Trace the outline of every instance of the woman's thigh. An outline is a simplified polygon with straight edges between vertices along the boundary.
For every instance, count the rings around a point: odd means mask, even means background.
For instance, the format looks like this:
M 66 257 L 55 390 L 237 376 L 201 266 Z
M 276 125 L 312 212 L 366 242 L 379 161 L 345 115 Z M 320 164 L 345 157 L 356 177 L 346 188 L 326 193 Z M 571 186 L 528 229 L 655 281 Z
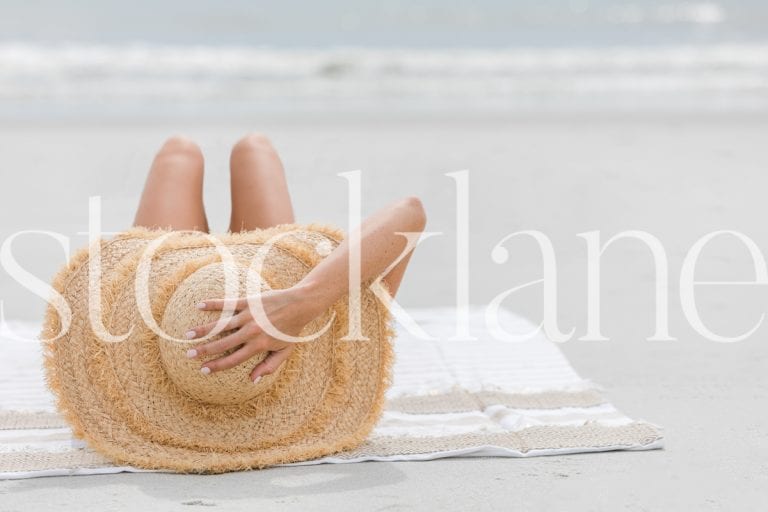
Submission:
M 230 160 L 231 192 L 232 207 L 229 231 L 235 232 L 245 230 L 261 229 L 280 224 L 295 222 L 294 214 L 283 165 L 275 149 L 267 137 L 258 133 L 252 133 L 239 140 L 232 149 Z
M 162 227 L 177 230 L 198 230 L 208 232 L 209 228 L 203 204 L 203 186 L 204 160 L 200 148 L 188 138 L 176 136 L 168 139 L 159 150 L 154 159 L 145 184 L 133 225 L 154 228 Z

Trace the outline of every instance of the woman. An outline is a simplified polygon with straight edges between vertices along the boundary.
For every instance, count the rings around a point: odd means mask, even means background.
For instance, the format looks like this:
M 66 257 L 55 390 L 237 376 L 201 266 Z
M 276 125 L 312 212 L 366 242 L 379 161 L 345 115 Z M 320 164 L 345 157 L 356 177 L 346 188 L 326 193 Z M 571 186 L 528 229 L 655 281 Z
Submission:
M 203 204 L 203 183 L 204 159 L 199 147 L 189 139 L 177 136 L 167 140 L 154 158 L 134 221 L 134 226 L 210 232 Z M 232 209 L 229 228 L 231 232 L 266 228 L 295 221 L 282 163 L 272 144 L 264 135 L 253 132 L 234 144 L 230 159 Z M 261 293 L 264 310 L 272 324 L 282 332 L 296 337 L 305 325 L 326 310 L 348 291 L 348 241 L 344 240 L 300 281 L 290 288 Z M 255 383 L 264 375 L 273 373 L 288 357 L 296 344 L 277 339 L 263 332 L 252 316 L 245 297 L 234 300 L 236 313 L 228 322 L 221 338 L 198 346 L 188 352 L 188 357 L 219 356 L 200 365 L 202 373 L 206 374 L 231 368 L 264 351 L 269 353 L 251 372 L 250 377 Z M 395 232 L 422 232 L 426 223 L 425 212 L 418 197 L 409 196 L 383 208 L 364 220 L 361 225 L 361 282 L 380 275 L 405 251 L 407 239 Z M 396 294 L 411 256 L 412 249 L 383 278 L 392 296 Z M 193 339 L 203 337 L 213 329 L 215 322 L 190 328 L 186 338 Z M 205 310 L 222 310 L 227 301 L 213 297 L 197 306 Z

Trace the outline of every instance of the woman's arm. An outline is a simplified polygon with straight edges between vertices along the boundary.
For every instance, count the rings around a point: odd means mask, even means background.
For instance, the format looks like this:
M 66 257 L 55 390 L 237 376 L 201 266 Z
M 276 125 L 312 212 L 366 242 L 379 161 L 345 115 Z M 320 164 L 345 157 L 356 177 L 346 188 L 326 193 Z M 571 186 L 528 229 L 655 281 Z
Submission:
M 307 324 L 325 311 L 349 291 L 349 241 L 345 238 L 334 250 L 319 263 L 299 282 L 287 289 L 266 291 L 260 294 L 263 309 L 273 326 L 289 336 L 297 336 Z M 235 299 L 208 299 L 198 307 L 205 310 L 220 310 L 234 302 L 236 313 L 223 329 L 236 331 L 219 339 L 196 347 L 188 352 L 189 357 L 218 354 L 239 346 L 237 350 L 223 357 L 206 362 L 200 367 L 203 374 L 226 369 L 242 363 L 257 353 L 268 351 L 268 356 L 254 368 L 251 377 L 255 382 L 263 375 L 274 372 L 288 357 L 295 343 L 278 339 L 266 333 L 252 316 L 247 297 Z M 396 232 L 422 232 L 426 223 L 426 215 L 419 199 L 415 197 L 407 197 L 381 209 L 365 219 L 360 226 L 360 252 L 361 282 L 380 276 L 405 250 L 408 240 Z M 394 296 L 408 261 L 404 258 L 383 278 Z M 211 332 L 217 321 L 190 329 L 186 337 L 192 339 L 202 337 Z
M 406 247 L 407 238 L 396 232 L 420 232 L 424 230 L 426 219 L 420 200 L 416 197 L 407 197 L 371 215 L 360 226 L 361 251 L 360 266 L 361 282 L 380 275 L 402 254 Z M 319 315 L 349 291 L 348 267 L 349 263 L 349 239 L 345 238 L 338 247 L 296 284 L 296 288 L 302 291 L 313 319 Z M 394 296 L 399 282 L 394 283 L 385 276 L 390 293 Z

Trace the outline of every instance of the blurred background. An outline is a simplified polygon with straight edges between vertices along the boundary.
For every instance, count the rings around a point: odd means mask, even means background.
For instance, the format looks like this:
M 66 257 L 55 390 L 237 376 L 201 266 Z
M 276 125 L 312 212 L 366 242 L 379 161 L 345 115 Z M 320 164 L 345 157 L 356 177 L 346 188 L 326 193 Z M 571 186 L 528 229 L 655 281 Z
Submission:
M 677 332 L 694 333 L 679 315 L 674 285 L 684 253 L 699 236 L 716 229 L 738 229 L 758 239 L 763 235 L 764 146 L 768 93 L 768 4 L 755 0 L 679 1 L 558 0 L 515 2 L 480 0 L 279 2 L 176 0 L 153 2 L 3 0 L 0 26 L 0 234 L 5 242 L 21 230 L 57 231 L 71 238 L 70 252 L 86 242 L 88 196 L 101 195 L 103 230 L 116 231 L 130 226 L 153 154 L 168 136 L 180 133 L 195 138 L 206 154 L 205 202 L 212 230 L 226 230 L 229 212 L 228 153 L 237 138 L 256 130 L 270 135 L 284 159 L 298 222 L 325 221 L 346 227 L 347 184 L 337 173 L 362 170 L 364 215 L 403 195 L 419 194 L 429 212 L 428 230 L 443 233 L 419 246 L 400 296 L 403 305 L 453 304 L 455 295 L 456 183 L 445 174 L 467 169 L 470 183 L 471 301 L 484 303 L 510 287 L 540 277 L 540 251 L 527 240 L 510 241 L 511 260 L 500 266 L 489 258 L 495 243 L 519 229 L 540 229 L 554 241 L 560 272 L 563 328 L 585 328 L 585 250 L 581 232 L 599 229 L 605 239 L 626 229 L 645 229 L 661 239 L 670 256 L 670 301 Z M 641 341 L 653 331 L 652 266 L 645 247 L 631 241 L 617 244 L 604 259 L 605 335 Z M 25 234 L 13 239 L 12 254 L 32 273 L 46 281 L 65 260 L 61 248 L 47 235 Z M 752 279 L 749 256 L 727 241 L 715 241 L 702 270 L 713 278 Z M 753 318 L 765 301 L 745 297 L 743 290 L 728 299 L 720 289 L 702 306 L 714 308 L 713 322 L 729 330 L 735 318 Z M 38 319 L 45 303 L 3 273 L 0 277 L 4 314 L 10 318 Z M 541 319 L 541 291 L 532 287 L 511 297 L 508 306 Z
M 85 243 L 88 196 L 101 195 L 105 232 L 129 227 L 154 153 L 168 136 L 180 133 L 195 138 L 206 154 L 205 202 L 212 230 L 225 230 L 229 213 L 228 154 L 236 139 L 253 130 L 268 134 L 283 156 L 299 222 L 326 221 L 346 227 L 347 184 L 337 173 L 362 170 L 364 215 L 405 194 L 422 197 L 430 218 L 427 230 L 442 232 L 419 247 L 400 297 L 404 305 L 453 304 L 455 295 L 456 183 L 445 174 L 467 169 L 470 183 L 471 301 L 484 303 L 510 287 L 540 277 L 539 250 L 525 239 L 507 243 L 513 257 L 504 265 L 491 262 L 490 251 L 506 234 L 522 229 L 540 229 L 554 241 L 560 269 L 563 329 L 585 327 L 585 248 L 577 233 L 600 229 L 605 240 L 624 229 L 645 229 L 662 239 L 670 257 L 672 319 L 678 305 L 674 284 L 683 255 L 698 237 L 715 229 L 739 229 L 758 239 L 763 233 L 764 142 L 768 89 L 768 4 L 755 0 L 679 1 L 556 0 L 516 2 L 481 0 L 279 2 L 174 0 L 162 2 L 3 0 L 0 22 L 0 231 L 3 240 L 22 230 L 57 231 L 71 238 L 70 251 Z M 644 340 L 653 331 L 652 268 L 646 248 L 632 241 L 619 243 L 604 259 L 605 335 Z M 13 254 L 29 271 L 46 281 L 63 261 L 64 253 L 49 236 L 27 233 L 13 240 Z M 17 284 L 4 271 L 0 278 L 5 317 L 37 319 L 45 302 Z M 712 278 L 752 278 L 749 256 L 723 241 L 713 244 Z M 541 319 L 541 292 L 533 287 L 510 298 L 508 306 Z M 728 329 L 734 315 L 750 319 L 764 305 L 739 293 L 732 312 L 712 319 Z M 721 289 L 703 304 L 722 309 L 728 303 Z M 685 320 L 676 329 L 692 334 Z
M 271 112 L 386 112 L 404 109 L 413 112 L 502 112 L 612 110 L 631 111 L 663 110 L 686 111 L 764 110 L 768 105 L 767 46 L 768 5 L 759 0 L 682 1 L 678 0 L 557 0 L 512 2 L 492 0 L 369 1 L 281 2 L 174 0 L 121 2 L 4 0 L 0 29 L 0 96 L 4 116 L 23 119 L 120 116 L 129 119 L 149 116 L 244 117 Z

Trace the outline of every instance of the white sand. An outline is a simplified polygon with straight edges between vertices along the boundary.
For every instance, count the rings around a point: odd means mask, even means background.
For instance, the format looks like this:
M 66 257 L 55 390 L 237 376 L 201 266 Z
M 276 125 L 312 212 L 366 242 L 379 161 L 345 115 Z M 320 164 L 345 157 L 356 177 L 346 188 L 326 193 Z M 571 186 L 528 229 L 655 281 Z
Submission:
M 677 342 L 647 342 L 653 331 L 652 270 L 647 250 L 635 241 L 618 242 L 605 256 L 603 332 L 611 342 L 567 342 L 563 348 L 581 374 L 605 386 L 612 402 L 628 414 L 666 426 L 667 450 L 528 459 L 447 460 L 417 463 L 383 463 L 287 468 L 209 477 L 166 475 L 123 475 L 0 482 L 0 510 L 50 510 L 50 503 L 91 505 L 100 509 L 140 509 L 189 510 L 191 506 L 214 506 L 228 510 L 262 510 L 277 504 L 289 510 L 339 510 L 464 509 L 673 510 L 751 509 L 768 498 L 768 425 L 765 326 L 745 342 L 725 345 L 704 340 L 688 326 L 681 314 L 676 284 L 683 255 L 698 237 L 717 228 L 743 231 L 768 250 L 764 200 L 768 162 L 765 144 L 768 119 L 743 117 L 522 117 L 511 119 L 449 119 L 323 120 L 270 119 L 251 123 L 186 123 L 78 125 L 8 125 L 0 127 L 0 240 L 22 229 L 56 230 L 71 235 L 86 229 L 87 195 L 102 195 L 104 229 L 117 231 L 130 223 L 152 153 L 167 135 L 179 131 L 199 139 L 208 158 L 206 201 L 213 228 L 224 229 L 228 212 L 227 151 L 238 135 L 255 128 L 269 133 L 284 156 L 299 221 L 345 222 L 345 181 L 335 173 L 363 169 L 366 213 L 403 194 L 419 194 L 429 212 L 428 230 L 447 233 L 424 242 L 413 259 L 399 297 L 403 306 L 451 303 L 453 291 L 454 242 L 454 187 L 446 172 L 471 170 L 472 300 L 483 303 L 505 289 L 539 277 L 539 252 L 528 242 L 509 243 L 512 261 L 500 266 L 489 260 L 490 248 L 505 235 L 520 229 L 540 229 L 553 239 L 560 267 L 560 327 L 585 332 L 584 242 L 576 233 L 600 229 L 606 239 L 621 230 L 644 229 L 662 239 L 670 261 L 670 325 Z M 699 292 L 700 312 L 712 329 L 733 335 L 749 329 L 765 308 L 766 293 L 742 288 Z M 700 279 L 749 279 L 754 276 L 745 250 L 728 239 L 707 250 L 697 275 Z M 35 274 L 47 280 L 64 258 L 54 242 L 31 236 L 17 240 L 15 255 Z M 8 318 L 37 318 L 43 303 L 1 273 L 0 295 Z M 539 321 L 540 294 L 534 290 L 507 304 Z

